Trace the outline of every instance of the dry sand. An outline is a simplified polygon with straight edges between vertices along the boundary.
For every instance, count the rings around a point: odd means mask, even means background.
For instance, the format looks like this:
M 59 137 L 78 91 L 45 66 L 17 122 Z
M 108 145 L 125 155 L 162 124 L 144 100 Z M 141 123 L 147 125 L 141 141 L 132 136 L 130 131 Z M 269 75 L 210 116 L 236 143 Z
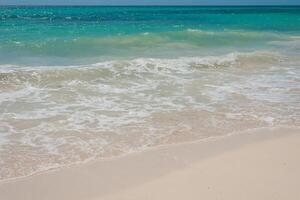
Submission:
M 135 153 L 109 160 L 97 161 L 45 173 L 17 180 L 0 183 L 0 200 L 6 200 L 103 200 L 164 200 L 203 199 L 208 200 L 212 199 L 237 200 L 274 200 L 278 199 L 287 200 L 300 200 L 300 130 L 296 128 L 283 128 L 263 129 L 215 139 L 190 143 L 164 146 L 139 153 Z

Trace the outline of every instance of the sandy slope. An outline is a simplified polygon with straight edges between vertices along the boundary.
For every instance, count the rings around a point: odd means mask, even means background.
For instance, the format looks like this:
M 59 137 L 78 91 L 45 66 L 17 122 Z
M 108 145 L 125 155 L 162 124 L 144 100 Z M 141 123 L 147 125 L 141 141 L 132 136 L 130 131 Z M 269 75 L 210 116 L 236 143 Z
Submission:
M 202 199 L 209 200 L 217 199 L 234 200 L 274 200 L 278 199 L 285 200 L 300 200 L 300 134 L 287 137 L 248 145 L 236 150 L 224 153 L 215 157 L 199 162 L 183 170 L 176 171 L 166 176 L 153 181 L 119 193 L 108 198 L 103 198 L 106 200 L 143 200 L 141 199 L 162 200 Z
M 300 200 L 300 130 L 293 128 L 281 128 L 277 129 L 264 129 L 218 139 L 213 139 L 200 142 L 166 146 L 109 160 L 93 162 L 8 182 L 0 183 L 0 199 L 11 200 L 43 200 L 48 199 L 63 200 L 86 200 L 90 199 L 97 200 L 127 200 L 160 199 L 164 200 L 189 199 L 210 199 L 241 200 L 245 199 L 266 200 L 282 199 L 287 200 Z

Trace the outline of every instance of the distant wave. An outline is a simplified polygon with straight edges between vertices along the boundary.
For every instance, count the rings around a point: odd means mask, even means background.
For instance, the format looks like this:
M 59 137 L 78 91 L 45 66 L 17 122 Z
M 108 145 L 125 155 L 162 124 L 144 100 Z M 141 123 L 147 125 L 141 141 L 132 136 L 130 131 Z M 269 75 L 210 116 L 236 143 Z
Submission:
M 286 57 L 278 52 L 264 51 L 256 51 L 252 52 L 235 52 L 223 55 L 217 56 L 188 57 L 182 57 L 170 59 L 166 58 L 144 58 L 126 59 L 122 59 L 110 60 L 91 64 L 77 65 L 61 65 L 59 66 L 55 65 L 33 66 L 27 65 L 5 64 L 0 65 L 0 72 L 4 74 L 5 73 L 12 73 L 15 71 L 21 71 L 28 72 L 32 71 L 41 70 L 65 70 L 69 68 L 74 70 L 87 69 L 95 69 L 99 68 L 101 69 L 108 68 L 110 69 L 120 65 L 124 67 L 124 69 L 134 67 L 138 68 L 138 70 L 147 71 L 149 66 L 154 67 L 161 67 L 165 70 L 172 68 L 175 68 L 185 70 L 189 70 L 189 67 L 226 67 L 233 66 L 237 67 L 250 62 L 272 63 L 277 62 Z

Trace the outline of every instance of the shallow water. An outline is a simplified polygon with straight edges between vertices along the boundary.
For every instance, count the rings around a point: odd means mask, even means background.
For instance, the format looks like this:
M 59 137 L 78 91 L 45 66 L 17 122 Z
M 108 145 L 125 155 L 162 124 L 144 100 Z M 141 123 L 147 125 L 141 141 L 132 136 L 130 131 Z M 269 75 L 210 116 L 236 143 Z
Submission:
M 156 145 L 195 140 L 214 136 L 218 136 L 253 128 L 281 126 L 300 126 L 300 7 L 0 7 L 0 180 L 24 176 L 49 169 L 82 162 L 87 160 L 105 158 L 141 150 Z

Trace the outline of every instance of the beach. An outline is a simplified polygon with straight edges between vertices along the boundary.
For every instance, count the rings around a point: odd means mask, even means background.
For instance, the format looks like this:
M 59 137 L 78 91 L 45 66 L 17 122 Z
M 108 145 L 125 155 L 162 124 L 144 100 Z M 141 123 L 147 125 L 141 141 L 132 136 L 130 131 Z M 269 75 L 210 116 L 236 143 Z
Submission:
M 299 128 L 287 127 L 265 129 L 250 131 L 221 138 L 213 138 L 202 141 L 182 144 L 163 146 L 140 153 L 134 153 L 113 159 L 98 161 L 49 172 L 0 184 L 0 198 L 8 200 L 62 199 L 67 200 L 98 200 L 103 199 L 108 200 L 141 199 L 197 199 L 201 198 L 210 199 L 260 199 L 264 200 L 271 199 L 299 199 L 300 195 L 299 188 L 300 168 L 299 149 L 300 141 Z
M 300 91 L 300 6 L 0 6 L 0 200 L 83 199 L 236 199 L 299 199 L 299 194 L 296 190 L 299 178 L 299 163 Z

